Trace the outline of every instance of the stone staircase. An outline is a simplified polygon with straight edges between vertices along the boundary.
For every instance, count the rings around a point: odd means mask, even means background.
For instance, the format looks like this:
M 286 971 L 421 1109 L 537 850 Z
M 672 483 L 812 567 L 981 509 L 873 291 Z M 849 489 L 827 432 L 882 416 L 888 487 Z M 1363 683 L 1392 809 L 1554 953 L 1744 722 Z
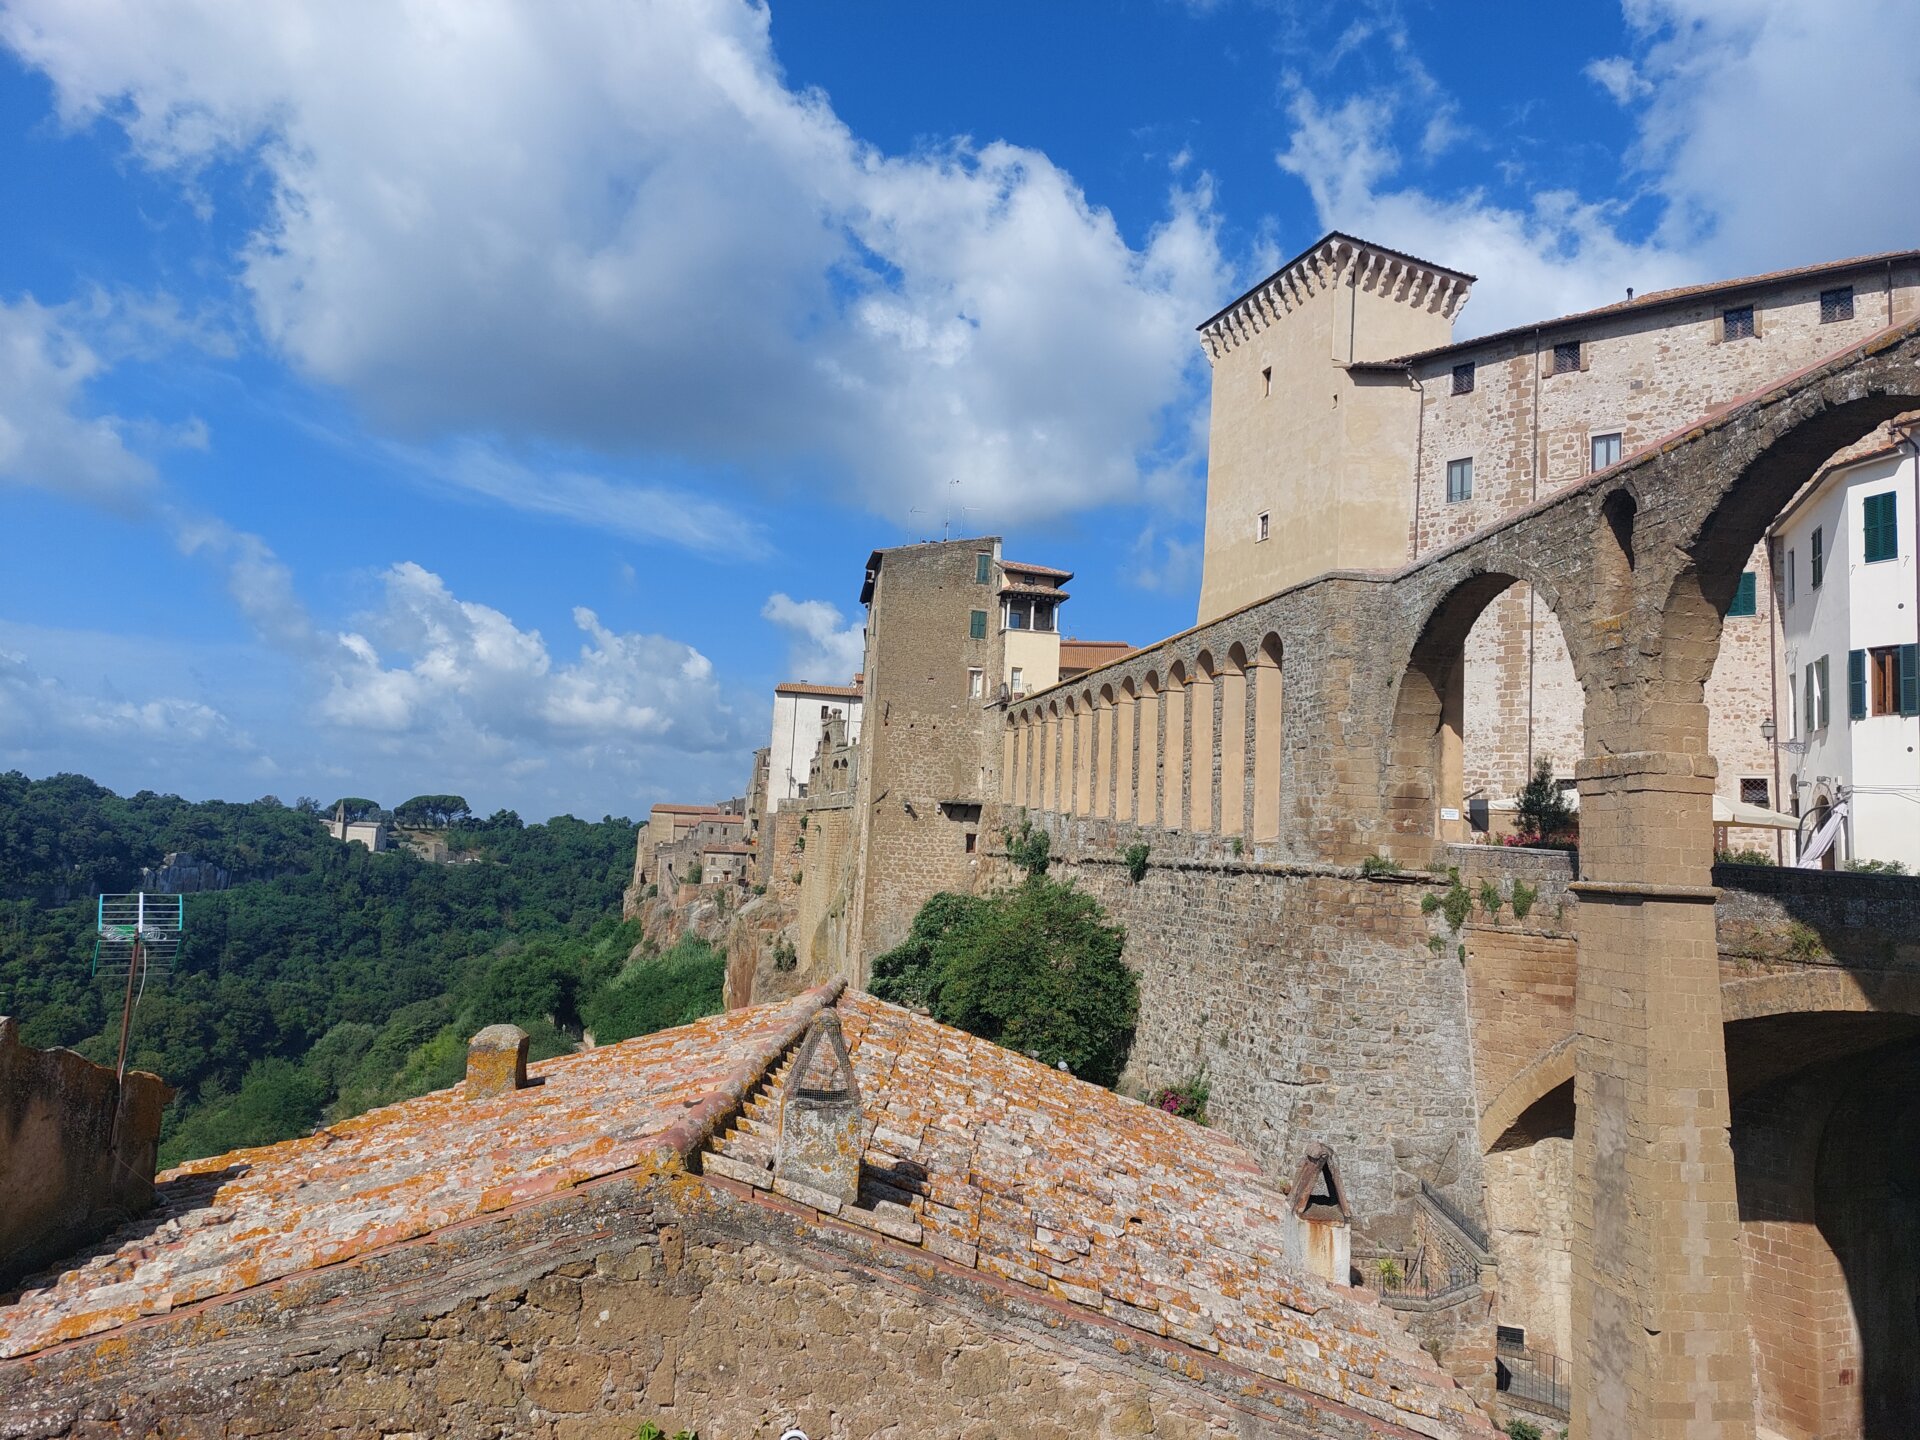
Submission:
M 852 1206 L 809 1186 L 792 1182 L 776 1174 L 781 1099 L 796 1062 L 800 1044 L 795 1041 L 748 1095 L 733 1120 L 704 1146 L 700 1159 L 702 1173 L 723 1177 L 758 1190 L 767 1191 L 907 1244 L 921 1245 L 925 1235 L 910 1205 L 916 1197 L 887 1183 L 892 1174 L 877 1175 L 864 1165 L 858 1203 Z

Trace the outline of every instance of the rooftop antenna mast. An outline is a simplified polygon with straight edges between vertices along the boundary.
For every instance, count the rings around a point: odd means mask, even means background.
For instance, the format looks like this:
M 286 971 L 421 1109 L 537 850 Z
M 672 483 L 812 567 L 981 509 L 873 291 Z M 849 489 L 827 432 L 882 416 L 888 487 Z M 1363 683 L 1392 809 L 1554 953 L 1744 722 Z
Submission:
M 117 1080 L 124 1082 L 132 1019 L 149 977 L 170 975 L 184 929 L 184 904 L 182 895 L 139 892 L 98 897 L 93 972 L 94 978 L 126 982 L 116 1068 Z

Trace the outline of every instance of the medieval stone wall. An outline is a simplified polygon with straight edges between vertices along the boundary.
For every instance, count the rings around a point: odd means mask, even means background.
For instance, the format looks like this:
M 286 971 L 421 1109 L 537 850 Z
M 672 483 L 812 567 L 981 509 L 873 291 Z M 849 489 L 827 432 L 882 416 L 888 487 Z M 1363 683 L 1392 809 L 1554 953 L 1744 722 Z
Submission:
M 1058 859 L 1054 872 L 1095 896 L 1127 931 L 1126 958 L 1140 979 L 1140 1021 L 1124 1083 L 1149 1089 L 1205 1072 L 1211 1079 L 1211 1120 L 1279 1171 L 1312 1139 L 1335 1150 L 1362 1229 L 1383 1245 L 1410 1235 L 1413 1201 L 1424 1177 L 1471 1214 L 1482 1214 L 1472 1046 L 1464 970 L 1451 945 L 1439 940 L 1445 923 L 1422 912 L 1421 900 L 1440 886 L 1430 875 L 1365 880 L 1331 867 L 1257 865 L 1225 855 L 1208 861 L 1152 857 L 1143 881 L 1133 884 L 1121 856 L 1128 843 L 1158 834 L 1110 822 L 1043 817 Z

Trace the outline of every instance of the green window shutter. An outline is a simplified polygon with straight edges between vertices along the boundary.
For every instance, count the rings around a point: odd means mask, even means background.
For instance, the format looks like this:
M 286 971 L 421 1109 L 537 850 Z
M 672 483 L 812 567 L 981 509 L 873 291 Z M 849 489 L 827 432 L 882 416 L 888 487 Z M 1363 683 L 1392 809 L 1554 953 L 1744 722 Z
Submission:
M 1803 688 L 1804 697 L 1801 715 L 1801 727 L 1800 738 L 1804 738 L 1812 733 L 1816 726 L 1814 666 L 1810 663 L 1805 667 Z
M 1824 730 L 1830 725 L 1830 674 L 1827 656 L 1821 656 L 1815 662 L 1818 713 L 1817 728 Z
M 1867 718 L 1867 655 L 1864 649 L 1853 649 L 1848 652 L 1849 718 L 1855 720 Z
M 1823 527 L 1817 527 L 1811 534 L 1811 571 L 1810 582 L 1811 588 L 1817 589 L 1822 585 L 1824 576 L 1824 542 Z
M 1920 715 L 1920 645 L 1906 644 L 1899 647 L 1900 713 L 1904 716 Z
M 987 631 L 987 613 L 983 610 L 973 610 L 970 615 L 970 638 L 977 640 L 985 639 Z
M 1878 495 L 1866 497 L 1863 504 L 1864 518 L 1864 561 L 1871 562 L 1893 559 L 1898 553 L 1896 492 L 1886 492 Z
M 976 556 L 976 582 L 983 584 L 988 583 L 990 578 L 991 557 L 990 553 L 980 552 Z
M 1729 609 L 1727 613 L 1729 617 L 1752 616 L 1757 613 L 1757 581 L 1756 572 L 1746 571 L 1742 575 Z

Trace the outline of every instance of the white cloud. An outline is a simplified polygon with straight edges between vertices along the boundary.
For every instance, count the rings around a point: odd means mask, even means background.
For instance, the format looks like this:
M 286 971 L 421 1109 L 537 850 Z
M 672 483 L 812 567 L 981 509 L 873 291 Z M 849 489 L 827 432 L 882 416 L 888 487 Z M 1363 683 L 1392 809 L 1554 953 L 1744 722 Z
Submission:
M 840 610 L 829 602 L 818 600 L 796 601 L 782 592 L 769 597 L 762 611 L 762 617 L 789 633 L 788 675 L 791 679 L 823 683 L 846 683 L 864 667 L 864 626 L 859 620 L 848 623 Z
M 15 0 L 0 20 L 0 39 L 51 77 L 63 116 L 77 125 L 103 115 L 124 128 L 140 158 L 192 184 L 210 162 L 243 154 L 267 175 L 271 210 L 239 258 L 259 326 L 305 374 L 344 388 L 394 433 L 409 440 L 470 431 L 786 475 L 796 458 L 897 520 L 959 475 L 982 522 L 998 526 L 1131 496 L 1169 408 L 1193 404 L 1203 379 L 1189 329 L 1224 288 L 1206 185 L 1171 189 L 1165 221 L 1136 249 L 1045 155 L 1013 145 L 960 140 L 913 155 L 885 155 L 851 135 L 822 94 L 789 88 L 772 53 L 767 9 L 739 0 L 590 0 L 564 7 L 512 0 L 434 7 L 337 2 L 232 7 L 214 0 Z M 545 493 L 544 509 L 591 512 L 593 486 L 569 482 Z
M 47 489 L 127 513 L 139 512 L 150 503 L 156 486 L 152 466 L 127 446 L 123 422 L 113 415 L 88 415 L 85 390 L 102 372 L 106 363 L 71 322 L 71 310 L 42 306 L 29 297 L 11 305 L 0 301 L 0 481 Z
M 1134 585 L 1152 592 L 1182 594 L 1191 594 L 1197 591 L 1202 569 L 1203 543 L 1199 538 L 1182 538 L 1177 535 L 1161 533 L 1158 526 L 1150 524 L 1141 531 L 1131 546 L 1132 563 L 1127 574 Z
M 1586 66 L 1583 73 L 1604 89 L 1618 104 L 1627 105 L 1651 92 L 1652 85 L 1640 76 L 1632 60 L 1623 56 L 1597 58 Z
M 198 701 L 168 695 L 135 700 L 116 695 L 90 695 L 37 671 L 23 653 L 0 649 L 0 759 L 11 765 L 27 764 L 103 741 L 137 753 L 180 752 L 217 744 L 226 758 L 253 753 L 253 744 L 216 709 Z
M 1459 327 L 1462 337 L 1617 300 L 1632 286 L 1640 291 L 1913 244 L 1920 229 L 1920 197 L 1890 177 L 1920 174 L 1920 129 L 1880 118 L 1920 112 L 1920 75 L 1905 60 L 1920 44 L 1920 9 L 1902 0 L 1838 0 L 1815 8 L 1789 0 L 1625 0 L 1636 53 L 1596 58 L 1584 72 L 1634 115 L 1638 132 L 1630 155 L 1662 209 L 1650 231 L 1627 217 L 1644 188 L 1626 176 L 1619 194 L 1584 196 L 1548 187 L 1503 204 L 1478 187 L 1446 192 L 1403 178 L 1403 149 L 1431 149 L 1431 104 L 1445 92 L 1415 83 L 1427 104 L 1409 104 L 1405 85 L 1368 86 L 1329 95 L 1295 83 L 1287 143 L 1277 163 L 1306 183 L 1321 221 L 1483 276 Z M 1839 37 L 1869 35 L 1872 46 L 1843 43 Z

